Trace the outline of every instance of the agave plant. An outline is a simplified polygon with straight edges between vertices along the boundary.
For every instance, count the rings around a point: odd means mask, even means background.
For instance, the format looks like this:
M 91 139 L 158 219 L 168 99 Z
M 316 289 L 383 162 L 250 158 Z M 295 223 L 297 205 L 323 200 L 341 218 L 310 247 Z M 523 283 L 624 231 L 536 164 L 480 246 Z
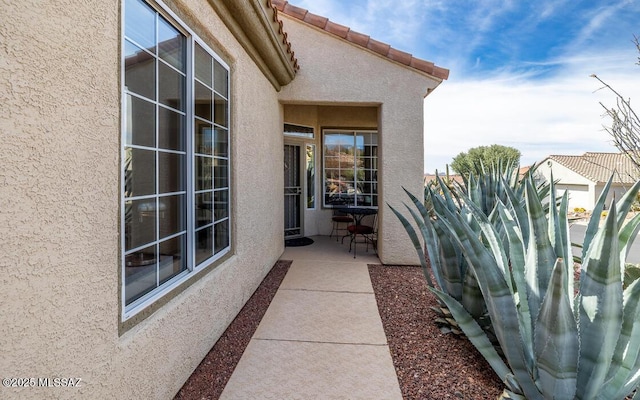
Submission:
M 403 224 L 411 239 L 418 254 L 428 284 L 433 287 L 426 262 L 428 256 L 436 283 L 439 288 L 462 304 L 466 311 L 491 335 L 492 331 L 482 295 L 474 274 L 469 271 L 465 257 L 459 244 L 449 236 L 443 219 L 432 217 L 437 214 L 443 215 L 445 209 L 453 213 L 458 213 L 466 219 L 478 236 L 481 231 L 464 204 L 473 203 L 488 216 L 498 201 L 521 203 L 525 186 L 518 179 L 518 169 L 516 164 L 505 164 L 499 163 L 490 167 L 486 174 L 476 177 L 472 174 L 465 181 L 465 186 L 456 185 L 452 188 L 438 177 L 436 185 L 425 188 L 425 205 L 417 198 L 405 190 L 418 212 L 411 208 L 407 207 L 421 234 L 425 247 L 423 248 L 418 235 L 409 221 L 396 209 L 390 207 Z M 433 309 L 437 314 L 436 322 L 457 334 L 463 334 L 445 303 L 441 303 L 439 307 Z M 549 190 L 544 186 L 538 186 L 539 191 Z M 530 173 L 524 179 L 533 179 Z M 534 165 L 529 172 L 536 170 Z
M 447 306 L 466 335 L 486 359 L 505 384 L 504 397 L 518 399 L 622 399 L 634 391 L 640 382 L 640 284 L 637 279 L 624 289 L 622 283 L 626 250 L 637 233 L 640 219 L 636 217 L 625 223 L 625 218 L 640 187 L 640 181 L 617 204 L 613 203 L 604 224 L 590 221 L 590 238 L 585 240 L 579 283 L 575 282 L 568 227 L 566 193 L 557 207 L 551 182 L 549 217 L 543 212 L 543 204 L 529 179 L 524 192 L 525 204 L 512 202 L 509 206 L 499 200 L 489 217 L 472 201 L 465 204 L 466 214 L 452 212 L 445 208 L 436 211 L 436 218 L 445 222 L 446 234 L 458 243 L 481 290 L 499 344 L 504 354 L 504 359 L 499 356 L 481 327 L 457 299 L 437 288 L 431 289 Z M 605 192 L 598 201 L 604 203 Z M 474 229 L 480 227 L 481 235 Z M 600 218 L 595 212 L 592 218 Z

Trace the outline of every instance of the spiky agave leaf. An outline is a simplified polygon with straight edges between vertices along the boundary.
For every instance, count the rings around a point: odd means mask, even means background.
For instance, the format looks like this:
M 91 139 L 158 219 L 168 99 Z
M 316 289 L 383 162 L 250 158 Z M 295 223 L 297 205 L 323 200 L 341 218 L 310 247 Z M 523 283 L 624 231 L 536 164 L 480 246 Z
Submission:
M 616 200 L 618 217 L 617 222 L 618 222 L 618 226 L 622 226 L 624 221 L 636 200 L 637 195 L 640 189 L 640 181 L 638 181 L 628 190 L 627 190 L 619 200 Z
M 566 291 L 565 276 L 567 272 L 562 258 L 558 258 L 555 264 L 550 282 L 535 322 L 534 343 L 539 386 L 545 399 L 566 400 L 573 400 L 576 390 L 577 370 L 579 351 L 578 329 L 574 317 L 572 305 L 572 295 Z
M 533 379 L 533 372 L 529 368 L 524 356 L 523 338 L 521 333 L 515 303 L 504 276 L 494 257 L 460 216 L 445 209 L 445 220 L 451 233 L 459 242 L 471 267 L 475 274 L 484 297 L 496 336 L 511 368 L 512 373 L 522 389 L 522 393 L 530 400 L 542 399 Z M 486 229 L 493 229 L 489 225 Z
M 429 271 L 419 238 L 413 227 L 405 217 L 393 207 L 387 203 L 387 204 L 398 218 L 401 222 L 406 231 L 410 238 L 418 255 L 423 272 L 429 286 L 433 288 L 433 282 L 431 279 Z
M 501 358 L 487 337 L 484 331 L 469 313 L 465 310 L 463 306 L 453 298 L 445 293 L 435 288 L 431 288 L 432 292 L 444 303 L 445 303 L 460 327 L 468 338 L 476 348 L 480 352 L 503 382 L 507 383 L 507 377 L 511 375 L 511 371 Z M 514 392 L 519 393 L 523 393 L 516 381 L 509 381 L 509 389 Z
M 561 199 L 559 208 L 553 207 L 549 207 L 549 222 L 548 226 L 549 230 L 549 238 L 553 246 L 556 257 L 559 257 L 566 261 L 566 268 L 573 271 L 572 254 L 571 250 L 570 231 L 568 220 L 568 191 L 565 191 Z M 574 287 L 574 282 L 573 273 L 566 273 L 564 283 L 567 291 L 573 299 Z M 550 182 L 550 204 L 557 204 L 555 193 L 555 185 L 552 172 Z M 572 309 L 575 309 L 572 301 Z
M 548 223 L 545 215 L 543 211 L 541 202 L 531 183 L 527 181 L 525 189 L 525 201 L 528 217 L 528 221 L 530 229 L 529 239 L 524 267 L 525 275 L 529 289 L 527 298 L 532 319 L 538 314 L 542 300 L 548 287 L 552 269 L 556 259 L 556 255 L 548 235 Z
M 617 344 L 601 397 L 614 399 L 622 398 L 632 392 L 634 388 L 638 385 L 638 378 L 634 379 L 634 374 L 637 375 L 640 350 L 640 281 L 636 280 L 623 292 L 623 320 L 619 338 Z
M 429 213 L 420 200 L 405 189 L 405 191 L 421 214 L 421 222 L 410 208 L 409 210 L 420 227 L 431 261 L 432 270 L 441 289 L 461 302 L 469 313 L 475 318 L 480 318 L 485 312 L 484 300 L 473 275 L 467 273 L 466 262 L 458 245 L 443 231 L 447 228 L 442 226 L 442 221 L 438 218 L 431 220 Z M 458 210 L 452 197 L 442 202 L 439 196 L 430 191 L 431 196 L 439 206 L 454 210 Z M 449 196 L 445 193 L 444 197 Z
M 513 213 L 514 218 L 520 229 L 524 243 L 528 243 L 529 239 L 529 230 L 530 232 L 528 217 L 526 209 L 524 206 L 524 189 L 526 186 L 526 182 L 520 186 L 521 189 L 521 193 L 517 193 L 509 188 L 505 191 L 507 196 L 507 201 L 505 203 Z
M 640 264 L 633 264 L 627 263 L 625 267 L 624 276 L 623 289 L 629 287 L 634 281 L 640 278 Z
M 423 238 L 431 264 L 431 270 L 440 288 L 444 283 L 440 274 L 440 271 L 442 267 L 441 262 L 449 262 L 446 255 L 443 255 L 443 243 L 437 236 L 431 223 L 431 219 L 427 216 L 427 219 L 422 219 L 415 211 L 405 204 L 405 206 L 415 222 L 418 226 Z M 428 276 L 428 272 L 425 268 L 423 271 L 426 277 Z M 426 257 L 422 250 L 421 252 L 426 259 Z M 428 282 L 431 278 L 427 278 Z
M 625 287 L 628 286 L 626 268 L 627 265 L 625 261 L 629 251 L 640 230 L 640 214 L 637 214 L 620 229 L 619 238 L 620 254 L 621 272 L 625 278 Z M 630 278 L 632 282 L 633 271 Z
M 595 205 L 590 219 L 587 226 L 583 243 L 582 259 L 584 259 L 586 254 L 585 253 L 589 247 L 590 243 L 594 236 L 598 232 L 598 228 L 600 223 L 600 216 L 605 207 L 606 199 L 612 183 L 613 175 L 612 175 L 604 186 L 602 191 Z
M 432 227 L 435 235 L 438 239 L 439 245 L 438 249 L 431 250 L 438 251 L 435 256 L 441 260 L 437 266 L 441 277 L 442 277 L 440 287 L 447 293 L 451 295 L 458 300 L 461 300 L 463 295 L 463 283 L 465 272 L 463 263 L 465 259 L 456 243 L 447 235 L 442 235 L 442 222 L 437 219 L 432 221 Z
M 581 342 L 577 382 L 577 397 L 583 399 L 596 398 L 604 383 L 616 348 L 622 321 L 622 304 L 623 300 L 616 207 L 614 202 L 611 211 L 608 215 L 602 228 L 597 231 L 587 249 L 583 262 L 583 267 L 580 279 L 580 290 L 578 296 L 579 320 L 579 333 Z
M 508 212 L 505 206 L 499 203 L 497 207 L 508 239 L 511 266 L 510 271 L 510 276 L 514 284 L 513 298 L 518 310 L 517 314 L 523 338 L 524 356 L 529 369 L 533 370 L 534 366 L 533 351 L 533 319 L 529 307 L 528 297 L 529 287 L 526 279 L 524 270 L 526 249 L 524 240 L 520 230 L 512 214 Z
M 452 210 L 459 208 L 460 204 L 455 199 L 454 201 L 455 194 L 451 191 L 447 185 L 445 185 L 441 178 L 438 175 L 436 178 L 442 188 L 442 198 L 444 198 L 447 207 Z
M 438 235 L 431 221 L 430 213 L 421 201 L 407 190 L 403 189 L 420 213 L 419 217 L 409 206 L 405 205 L 416 223 L 419 226 L 428 255 L 431 262 L 431 269 L 438 285 L 446 290 L 449 290 L 448 286 L 456 286 L 451 281 L 455 282 L 455 278 L 447 282 L 447 273 L 450 269 L 454 271 L 458 269 L 457 264 L 459 255 L 457 250 L 451 243 L 449 239 Z M 427 189 L 432 200 L 436 196 L 431 189 Z M 455 291 L 455 288 L 450 289 Z

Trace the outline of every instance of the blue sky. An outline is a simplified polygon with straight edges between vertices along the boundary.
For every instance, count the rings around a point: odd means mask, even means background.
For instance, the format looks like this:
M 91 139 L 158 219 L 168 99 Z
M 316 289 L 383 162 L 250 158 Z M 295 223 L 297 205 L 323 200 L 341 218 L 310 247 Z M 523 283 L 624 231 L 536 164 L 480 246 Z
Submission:
M 602 126 L 607 123 L 599 102 L 611 105 L 616 101 L 590 74 L 596 74 L 624 95 L 640 103 L 640 66 L 636 65 L 639 55 L 632 41 L 635 34 L 640 37 L 640 1 L 509 0 L 290 0 L 291 4 L 302 7 L 379 40 L 450 70 L 450 77 L 425 100 L 425 171 L 442 170 L 457 154 L 476 146 L 498 144 L 515 147 L 522 152 L 521 164 L 528 165 L 552 154 L 581 154 L 586 151 L 616 151 Z

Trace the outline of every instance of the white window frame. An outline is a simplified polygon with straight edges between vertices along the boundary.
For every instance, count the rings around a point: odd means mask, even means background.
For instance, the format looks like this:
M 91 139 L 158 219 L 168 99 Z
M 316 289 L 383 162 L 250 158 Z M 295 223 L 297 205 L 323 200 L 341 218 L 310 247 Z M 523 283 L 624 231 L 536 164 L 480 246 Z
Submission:
M 186 141 L 185 146 L 186 178 L 186 247 L 187 269 L 128 305 L 126 305 L 125 284 L 125 181 L 124 170 L 126 139 L 127 97 L 128 93 L 125 87 L 125 66 L 124 59 L 125 37 L 125 0 L 123 0 L 121 14 L 121 53 L 120 57 L 121 95 L 121 122 L 120 205 L 121 209 L 120 216 L 120 251 L 121 261 L 120 268 L 121 278 L 120 282 L 121 320 L 123 322 L 135 316 L 175 289 L 199 271 L 210 266 L 231 252 L 232 240 L 232 217 L 231 144 L 231 129 L 230 125 L 231 107 L 231 70 L 228 64 L 221 58 L 184 22 L 160 0 L 143 0 L 176 29 L 186 36 L 186 54 L 185 123 Z M 222 250 L 195 267 L 195 226 L 196 210 L 194 205 L 195 189 L 195 171 L 194 116 L 194 91 L 195 71 L 194 51 L 195 43 L 199 45 L 214 59 L 226 69 L 227 73 L 227 127 L 227 168 L 228 212 L 226 217 L 215 222 L 226 221 L 228 225 L 228 245 Z M 156 186 L 158 183 L 158 172 L 156 171 Z
M 336 133 L 349 134 L 353 136 L 355 141 L 356 134 L 359 133 L 376 134 L 376 141 L 379 139 L 379 132 L 375 129 L 322 129 L 322 141 L 321 139 L 322 152 L 322 204 L 324 208 L 333 208 L 332 204 L 327 204 L 326 199 L 326 160 L 325 141 L 327 134 L 334 134 Z M 357 196 L 355 206 L 365 208 L 378 209 L 380 198 L 380 194 L 378 190 L 376 193 L 378 205 L 370 206 L 366 206 L 357 204 Z M 353 165 L 354 175 L 357 175 L 358 170 L 356 160 L 354 155 Z M 375 156 L 378 158 L 375 170 L 377 175 L 380 165 L 379 155 Z M 379 149 L 379 145 L 377 141 L 375 147 Z M 379 186 L 379 180 L 375 180 L 377 186 Z M 358 183 L 354 181 L 356 188 Z
M 311 142 L 304 142 L 305 156 L 305 172 L 304 176 L 305 184 L 305 210 L 316 210 L 318 206 L 317 179 L 317 147 L 315 143 Z M 309 162 L 307 154 L 309 147 L 313 155 L 313 167 L 314 171 L 313 178 L 309 183 Z M 309 190 L 310 186 L 313 190 L 313 197 L 314 195 L 313 207 L 309 207 L 309 199 L 310 195 Z

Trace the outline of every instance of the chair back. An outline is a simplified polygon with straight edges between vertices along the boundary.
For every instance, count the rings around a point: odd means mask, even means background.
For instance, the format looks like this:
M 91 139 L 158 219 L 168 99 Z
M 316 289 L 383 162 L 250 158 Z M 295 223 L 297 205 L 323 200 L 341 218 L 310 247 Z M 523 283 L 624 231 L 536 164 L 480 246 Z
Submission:
M 341 210 L 339 209 L 343 207 L 347 207 L 350 205 L 343 199 L 338 198 L 336 199 L 332 199 L 329 203 L 332 207 L 332 216 L 336 216 L 341 217 L 348 216 L 348 214 Z

